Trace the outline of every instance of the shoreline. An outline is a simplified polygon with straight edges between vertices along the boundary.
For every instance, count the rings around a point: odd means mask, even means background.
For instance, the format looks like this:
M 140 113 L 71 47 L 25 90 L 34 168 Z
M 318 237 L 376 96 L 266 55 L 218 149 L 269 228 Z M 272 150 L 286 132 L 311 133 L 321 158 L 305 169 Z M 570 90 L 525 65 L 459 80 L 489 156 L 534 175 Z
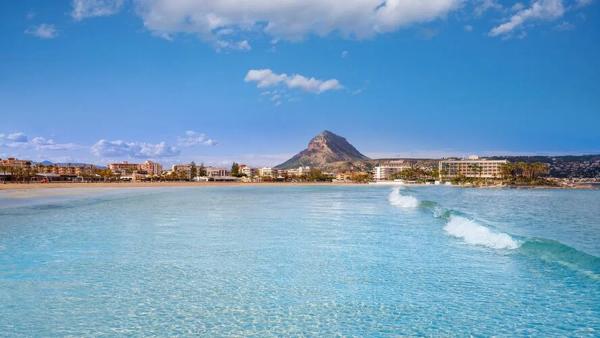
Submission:
M 90 188 L 103 189 L 116 188 L 118 189 L 164 187 L 232 187 L 247 186 L 251 187 L 262 186 L 279 186 L 283 187 L 302 186 L 438 186 L 429 184 L 375 184 L 346 182 L 252 182 L 248 183 L 240 182 L 109 182 L 87 183 L 65 182 L 60 182 L 56 183 L 8 183 L 0 184 L 0 191 L 14 190 L 37 190 L 60 189 L 86 189 Z M 491 188 L 496 189 L 500 188 L 515 189 L 587 189 L 594 190 L 599 188 L 591 184 L 582 184 L 573 186 L 486 186 L 452 185 L 449 187 L 466 188 Z
M 55 189 L 76 188 L 97 188 L 101 189 L 106 188 L 122 188 L 126 189 L 131 188 L 162 187 L 215 187 L 260 186 L 366 186 L 369 184 L 360 183 L 324 182 L 254 182 L 250 183 L 234 182 L 116 182 L 82 183 L 68 182 L 70 183 L 61 182 L 59 183 L 10 183 L 0 184 L 0 191 L 13 190 Z

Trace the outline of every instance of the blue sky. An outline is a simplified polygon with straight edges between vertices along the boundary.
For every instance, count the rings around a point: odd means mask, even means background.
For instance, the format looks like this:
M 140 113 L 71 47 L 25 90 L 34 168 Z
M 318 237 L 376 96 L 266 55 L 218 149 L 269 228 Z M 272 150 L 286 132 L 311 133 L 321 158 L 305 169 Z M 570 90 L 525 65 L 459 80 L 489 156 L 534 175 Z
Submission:
M 372 157 L 406 156 L 415 157 L 479 154 L 575 154 L 600 152 L 600 5 L 592 0 L 535 0 L 531 1 L 451 0 L 270 1 L 190 0 L 123 0 L 25 1 L 0 1 L 0 157 L 15 156 L 37 160 L 103 162 L 118 160 L 140 161 L 151 157 L 166 164 L 190 160 L 214 164 L 237 162 L 274 166 L 305 147 L 310 138 L 325 128 L 344 136 L 361 151 Z

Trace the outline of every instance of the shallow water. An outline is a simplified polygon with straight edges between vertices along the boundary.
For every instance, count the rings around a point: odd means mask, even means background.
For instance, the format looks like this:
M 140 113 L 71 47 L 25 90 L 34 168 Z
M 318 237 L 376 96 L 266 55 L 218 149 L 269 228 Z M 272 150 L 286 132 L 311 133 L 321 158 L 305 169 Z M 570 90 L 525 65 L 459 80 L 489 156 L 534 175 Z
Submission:
M 213 336 L 349 335 L 364 336 L 411 335 L 475 335 L 598 336 L 600 332 L 600 190 L 544 190 L 462 189 L 447 187 L 419 187 L 395 189 L 381 186 L 335 187 L 219 187 L 144 189 L 41 200 L 31 199 L 30 204 L 0 208 L 0 336 L 198 335 Z

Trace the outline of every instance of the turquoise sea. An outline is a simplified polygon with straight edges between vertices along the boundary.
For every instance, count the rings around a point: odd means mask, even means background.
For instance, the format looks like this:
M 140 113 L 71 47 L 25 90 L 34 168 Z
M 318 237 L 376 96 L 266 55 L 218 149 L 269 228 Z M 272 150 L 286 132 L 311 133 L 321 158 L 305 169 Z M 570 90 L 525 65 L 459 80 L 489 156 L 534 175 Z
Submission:
M 36 197 L 17 201 L 0 191 L 0 336 L 14 337 L 79 336 L 499 336 L 600 336 L 600 190 L 473 189 L 433 186 L 399 188 L 372 186 L 335 186 L 154 188 L 130 190 L 101 190 L 55 198 Z

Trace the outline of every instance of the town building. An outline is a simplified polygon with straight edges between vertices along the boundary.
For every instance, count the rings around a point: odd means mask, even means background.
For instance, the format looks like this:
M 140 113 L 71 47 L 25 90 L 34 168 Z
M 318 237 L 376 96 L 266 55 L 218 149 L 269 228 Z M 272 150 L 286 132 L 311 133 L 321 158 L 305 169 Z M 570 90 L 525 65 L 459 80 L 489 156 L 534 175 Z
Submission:
M 287 170 L 287 175 L 291 176 L 298 177 L 309 174 L 311 169 L 309 166 L 299 166 L 299 167 L 295 169 L 291 169 Z
M 222 168 L 212 167 L 208 166 L 210 167 L 206 167 L 206 176 L 209 177 L 224 177 L 229 175 L 231 173 L 227 170 Z
M 21 160 L 14 158 L 7 158 L 5 159 L 0 159 L 0 167 L 9 168 L 22 168 L 26 169 L 27 168 L 31 168 L 32 164 L 32 161 L 28 160 Z
M 273 177 L 273 169 L 269 167 L 264 167 L 259 169 L 258 170 L 258 175 L 261 177 Z
M 400 172 L 403 170 L 408 169 L 412 167 L 410 163 L 408 163 L 403 160 L 390 160 L 390 161 L 380 164 L 373 169 L 373 179 L 376 181 L 383 181 L 391 179 L 392 175 Z
M 161 164 L 153 161 L 147 160 L 140 166 L 141 170 L 146 172 L 148 175 L 157 176 L 162 174 L 163 168 Z
M 245 165 L 242 167 L 240 164 L 240 174 L 242 174 L 246 176 L 247 177 L 252 177 L 256 175 L 256 169 L 250 167 Z
M 335 176 L 334 182 L 347 182 L 352 181 L 353 173 L 351 172 L 345 172 L 341 173 L 337 173 Z
M 67 163 L 65 164 L 40 165 L 36 166 L 37 173 L 44 174 L 53 174 L 64 177 L 74 177 L 91 176 L 95 174 L 95 166 L 90 164 L 73 164 Z
M 123 174 L 128 174 L 141 170 L 141 165 L 136 163 L 130 163 L 126 161 L 124 161 L 120 163 L 109 163 L 108 168 L 114 173 L 120 174 L 125 175 Z
M 494 160 L 480 159 L 476 156 L 471 156 L 467 159 L 450 159 L 439 161 L 439 177 L 441 181 L 458 177 L 479 178 L 500 178 L 502 174 L 501 167 L 509 162 L 506 160 Z
M 192 165 L 193 164 L 190 163 L 186 164 L 178 164 L 172 165 L 171 173 L 176 174 L 179 179 L 193 179 L 192 174 Z

